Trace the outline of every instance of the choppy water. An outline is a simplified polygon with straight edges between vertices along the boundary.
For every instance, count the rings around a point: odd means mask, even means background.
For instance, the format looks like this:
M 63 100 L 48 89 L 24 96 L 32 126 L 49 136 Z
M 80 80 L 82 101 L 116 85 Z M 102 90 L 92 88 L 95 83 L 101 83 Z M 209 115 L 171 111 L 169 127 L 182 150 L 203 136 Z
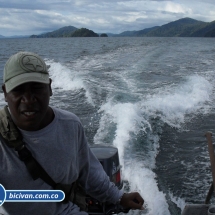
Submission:
M 10 55 L 22 50 L 35 52 L 44 57 L 46 62 L 50 66 L 50 74 L 53 81 L 52 85 L 54 94 L 51 100 L 51 105 L 72 111 L 79 116 L 86 130 L 86 134 L 90 144 L 104 144 L 118 146 L 124 177 L 129 182 L 130 190 L 138 190 L 144 198 L 146 203 L 146 210 L 141 213 L 130 212 L 133 214 L 162 215 L 180 215 L 186 203 L 203 203 L 212 179 L 206 141 L 204 135 L 207 130 L 215 132 L 214 116 L 215 84 L 215 40 L 211 38 L 66 38 L 62 39 L 0 39 L 0 68 L 1 72 L 0 79 L 2 84 L 2 72 L 5 62 Z M 2 92 L 0 95 L 1 101 L 0 106 L 4 105 Z

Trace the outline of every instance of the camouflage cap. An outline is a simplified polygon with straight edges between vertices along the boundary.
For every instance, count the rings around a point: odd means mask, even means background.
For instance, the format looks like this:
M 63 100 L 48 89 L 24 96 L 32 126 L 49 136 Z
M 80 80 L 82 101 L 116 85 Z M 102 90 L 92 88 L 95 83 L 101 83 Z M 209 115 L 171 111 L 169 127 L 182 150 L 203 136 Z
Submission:
M 3 79 L 3 83 L 4 83 L 6 88 L 6 92 L 8 92 L 20 85 L 29 82 L 37 82 L 42 83 L 49 84 L 49 76 L 48 71 L 46 65 L 44 61 L 41 57 L 34 53 L 28 52 L 18 52 L 10 57 L 9 59 L 6 63 L 4 69 Z

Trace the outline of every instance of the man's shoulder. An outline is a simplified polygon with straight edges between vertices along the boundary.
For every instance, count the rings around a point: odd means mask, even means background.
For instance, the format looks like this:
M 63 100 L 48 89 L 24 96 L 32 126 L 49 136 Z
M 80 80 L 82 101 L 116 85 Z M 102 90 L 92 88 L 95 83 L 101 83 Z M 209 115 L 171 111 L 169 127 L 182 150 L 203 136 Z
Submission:
M 53 109 L 55 116 L 55 118 L 56 116 L 58 120 L 74 121 L 75 122 L 81 123 L 79 117 L 73 113 L 66 110 L 60 109 L 61 108 L 51 107 Z

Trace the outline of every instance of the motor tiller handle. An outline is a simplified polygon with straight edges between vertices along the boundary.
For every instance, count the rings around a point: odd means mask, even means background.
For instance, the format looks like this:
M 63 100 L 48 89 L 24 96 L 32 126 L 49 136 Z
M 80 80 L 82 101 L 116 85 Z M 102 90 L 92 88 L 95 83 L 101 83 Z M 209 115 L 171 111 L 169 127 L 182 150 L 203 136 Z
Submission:
M 208 144 L 208 149 L 210 158 L 211 166 L 213 181 L 213 185 L 215 188 L 215 160 L 214 149 L 212 141 L 212 133 L 210 132 L 206 132 L 205 136 L 206 136 Z

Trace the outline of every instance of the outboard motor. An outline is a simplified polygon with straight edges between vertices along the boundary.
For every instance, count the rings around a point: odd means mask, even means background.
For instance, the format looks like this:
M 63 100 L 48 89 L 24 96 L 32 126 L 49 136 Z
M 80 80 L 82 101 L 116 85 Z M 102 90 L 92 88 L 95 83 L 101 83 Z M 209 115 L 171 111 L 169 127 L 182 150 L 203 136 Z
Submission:
M 105 171 L 109 177 L 112 182 L 120 189 L 124 188 L 123 187 L 123 182 L 121 176 L 121 166 L 119 161 L 118 148 L 111 146 L 95 145 L 90 147 L 92 151 L 95 155 L 102 165 Z
M 90 146 L 90 148 L 102 165 L 105 171 L 109 177 L 110 179 L 120 190 L 123 189 L 123 183 L 121 171 L 121 166 L 119 160 L 118 150 L 117 148 L 112 146 L 98 145 L 92 145 L 94 146 Z M 95 199 L 89 196 L 88 195 L 86 199 L 88 206 L 88 213 L 91 215 L 102 215 L 117 214 L 121 212 L 127 213 L 130 209 L 124 209 L 120 204 L 116 205 L 108 203 L 102 203 Z

